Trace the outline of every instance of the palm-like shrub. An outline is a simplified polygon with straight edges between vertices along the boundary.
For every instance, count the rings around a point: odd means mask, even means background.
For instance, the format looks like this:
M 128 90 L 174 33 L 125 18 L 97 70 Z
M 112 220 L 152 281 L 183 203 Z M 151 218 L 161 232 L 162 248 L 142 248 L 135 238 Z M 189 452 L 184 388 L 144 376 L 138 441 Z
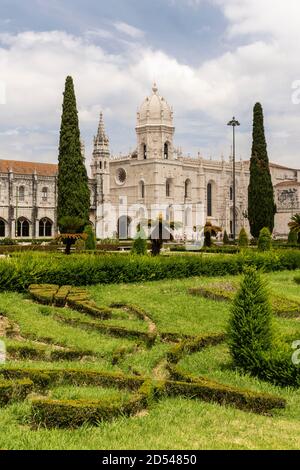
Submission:
M 296 233 L 297 235 L 297 243 L 299 243 L 300 245 L 300 213 L 296 213 L 291 219 L 291 222 L 288 224 L 290 228 L 291 232 Z
M 59 220 L 60 234 L 57 239 L 61 241 L 66 245 L 65 252 L 66 254 L 70 254 L 71 250 L 71 246 L 79 239 L 86 240 L 87 236 L 86 234 L 82 233 L 84 228 L 85 221 L 79 217 L 65 216 Z
M 238 242 L 239 247 L 248 247 L 249 243 L 249 241 L 245 228 L 242 228 L 240 231 L 239 235 Z
M 218 233 L 222 231 L 223 230 L 219 227 L 212 224 L 211 221 L 207 221 L 204 227 L 204 236 L 205 240 L 204 245 L 207 247 L 211 247 L 212 243 L 212 242 L 211 238 L 217 236 Z
M 254 359 L 261 353 L 270 349 L 272 345 L 271 318 L 272 313 L 266 288 L 260 277 L 259 273 L 252 267 L 248 267 L 245 271 L 243 280 L 233 302 L 228 330 L 229 336 L 229 347 L 234 362 L 236 366 L 244 368 L 252 368 Z
M 159 255 L 165 241 L 173 240 L 173 231 L 179 228 L 182 224 L 179 222 L 172 221 L 168 221 L 163 218 L 162 214 L 159 214 L 158 218 L 153 220 L 154 219 L 148 219 L 140 221 L 140 226 L 145 225 L 151 230 L 150 234 L 151 246 L 151 255 L 155 256 Z
M 260 232 L 258 242 L 258 250 L 261 251 L 269 251 L 271 248 L 272 239 L 271 238 L 271 234 L 268 228 L 266 227 L 260 230 Z

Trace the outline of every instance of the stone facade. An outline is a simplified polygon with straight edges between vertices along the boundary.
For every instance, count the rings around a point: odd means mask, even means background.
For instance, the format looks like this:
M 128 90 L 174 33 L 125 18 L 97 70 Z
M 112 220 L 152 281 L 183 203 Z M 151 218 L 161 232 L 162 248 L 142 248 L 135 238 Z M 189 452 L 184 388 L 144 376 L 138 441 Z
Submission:
M 89 181 L 91 193 L 91 206 L 90 219 L 94 226 L 98 238 L 111 238 L 119 235 L 122 239 L 135 234 L 137 222 L 141 219 L 155 218 L 163 212 L 166 219 L 181 222 L 180 237 L 191 239 L 195 237 L 195 228 L 203 225 L 207 219 L 220 226 L 230 234 L 232 230 L 233 211 L 232 206 L 232 161 L 222 158 L 218 161 L 204 158 L 199 154 L 194 158 L 184 156 L 181 151 L 174 146 L 173 110 L 159 93 L 155 84 L 151 96 L 145 99 L 137 115 L 136 133 L 137 137 L 137 147 L 135 151 L 125 156 L 114 157 L 110 154 L 109 140 L 105 132 L 102 113 L 97 134 L 94 139 L 94 147 L 91 168 L 92 177 Z M 56 215 L 57 187 L 56 183 L 57 165 L 0 160 L 0 236 L 40 238 L 52 237 L 57 232 Z M 300 210 L 300 170 L 285 167 L 274 163 L 269 163 L 271 172 L 277 209 L 275 220 L 274 236 L 287 236 L 290 217 Z M 244 226 L 249 232 L 247 217 L 247 190 L 249 182 L 249 161 L 238 161 L 236 165 L 236 233 Z

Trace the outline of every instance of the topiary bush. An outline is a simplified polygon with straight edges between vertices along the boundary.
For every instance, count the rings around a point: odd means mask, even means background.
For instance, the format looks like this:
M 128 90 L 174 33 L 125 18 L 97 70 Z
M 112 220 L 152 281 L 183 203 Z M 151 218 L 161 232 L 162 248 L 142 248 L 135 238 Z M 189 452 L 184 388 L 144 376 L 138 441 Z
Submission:
M 266 227 L 264 227 L 260 232 L 258 242 L 258 250 L 261 251 L 269 251 L 271 248 L 272 241 L 271 236 L 271 234 L 268 228 Z
M 241 247 L 248 247 L 249 243 L 248 235 L 247 234 L 245 229 L 243 227 L 240 231 L 238 241 L 238 246 Z
M 85 227 L 84 232 L 87 236 L 86 240 L 85 241 L 85 249 L 88 250 L 96 250 L 96 239 L 93 227 L 89 224 Z
M 141 227 L 140 231 L 138 231 L 135 237 L 132 245 L 131 252 L 138 255 L 146 255 L 147 253 L 147 242 L 146 235 L 143 229 Z
M 267 351 L 271 348 L 272 342 L 271 317 L 272 313 L 267 293 L 266 288 L 255 268 L 250 267 L 245 270 L 244 278 L 235 297 L 232 307 L 228 330 L 229 338 L 229 349 L 235 365 L 244 368 L 252 364 L 253 358 L 263 351 Z

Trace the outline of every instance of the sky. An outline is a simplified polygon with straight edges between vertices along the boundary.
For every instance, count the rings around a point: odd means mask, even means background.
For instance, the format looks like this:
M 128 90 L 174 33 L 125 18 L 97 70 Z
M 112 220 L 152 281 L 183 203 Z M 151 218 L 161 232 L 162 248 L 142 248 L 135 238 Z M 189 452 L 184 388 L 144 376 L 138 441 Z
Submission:
M 227 122 L 234 116 L 242 123 L 237 132 L 237 157 L 250 159 L 253 106 L 258 100 L 264 108 L 266 136 L 270 161 L 300 169 L 300 0 L 177 0 L 25 0 L 0 0 L 0 158 L 48 162 L 57 162 L 62 96 L 66 75 L 72 75 L 75 86 L 82 139 L 85 141 L 87 162 L 91 158 L 93 137 L 96 133 L 100 110 L 104 113 L 105 124 L 113 155 L 126 154 L 136 147 L 135 131 L 136 113 L 144 98 L 150 94 L 153 81 L 157 82 L 159 92 L 174 108 L 175 146 L 181 147 L 184 154 L 194 156 L 199 152 L 206 158 L 230 157 L 232 134 Z

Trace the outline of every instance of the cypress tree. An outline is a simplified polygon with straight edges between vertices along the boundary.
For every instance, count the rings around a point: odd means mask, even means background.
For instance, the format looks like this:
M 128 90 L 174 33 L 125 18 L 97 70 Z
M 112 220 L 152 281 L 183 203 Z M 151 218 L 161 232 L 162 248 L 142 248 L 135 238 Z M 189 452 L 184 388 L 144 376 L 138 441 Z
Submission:
M 228 235 L 226 229 L 224 232 L 223 239 L 223 243 L 224 245 L 228 245 L 230 243 Z
M 68 233 L 68 226 L 70 225 L 70 233 L 74 232 L 74 227 L 76 227 L 75 233 L 81 233 L 89 220 L 90 196 L 87 173 L 81 149 L 80 135 L 76 100 L 73 81 L 72 77 L 68 76 L 65 83 L 65 88 L 63 102 L 60 135 L 58 165 L 58 202 L 57 213 L 58 225 L 61 232 Z M 69 244 L 70 240 L 66 239 L 66 244 L 70 249 Z
M 258 238 L 260 230 L 264 227 L 268 227 L 272 234 L 274 226 L 274 217 L 276 210 L 274 199 L 273 187 L 271 177 L 264 130 L 264 123 L 263 110 L 260 103 L 256 103 L 254 107 L 253 130 L 253 140 L 250 164 L 250 181 L 248 189 L 248 216 L 252 237 Z

